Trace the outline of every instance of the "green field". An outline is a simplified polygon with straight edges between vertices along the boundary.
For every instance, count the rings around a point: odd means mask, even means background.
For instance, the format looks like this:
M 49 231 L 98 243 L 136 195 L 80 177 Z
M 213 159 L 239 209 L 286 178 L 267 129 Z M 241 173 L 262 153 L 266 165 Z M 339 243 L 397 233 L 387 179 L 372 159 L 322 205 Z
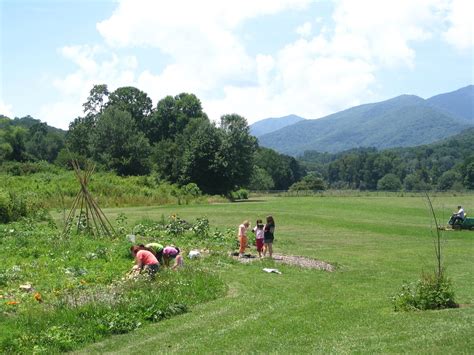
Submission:
M 112 216 L 125 213 L 130 220 L 155 219 L 175 213 L 187 220 L 206 215 L 213 226 L 225 227 L 236 226 L 244 219 L 254 220 L 269 214 L 274 215 L 277 226 L 275 246 L 276 253 L 306 256 L 334 264 L 338 269 L 333 273 L 259 261 L 249 265 L 220 262 L 214 266 L 228 287 L 227 296 L 193 307 L 190 312 L 124 335 L 114 336 L 85 348 L 84 352 L 110 352 L 135 353 L 164 351 L 190 353 L 220 352 L 361 353 L 400 352 L 419 353 L 474 353 L 474 276 L 473 269 L 474 231 L 448 232 L 443 233 L 443 262 L 455 290 L 456 300 L 462 307 L 448 310 L 415 312 L 394 312 L 390 298 L 397 293 L 404 281 L 412 282 L 418 279 L 422 271 L 433 272 L 435 265 L 432 225 L 426 202 L 422 197 L 400 197 L 392 196 L 341 197 L 263 197 L 240 203 L 111 209 L 105 211 Z M 453 208 L 460 203 L 469 211 L 474 205 L 474 195 L 434 197 L 434 205 L 440 218 L 446 221 Z M 264 273 L 261 269 L 266 266 L 276 266 L 283 275 Z

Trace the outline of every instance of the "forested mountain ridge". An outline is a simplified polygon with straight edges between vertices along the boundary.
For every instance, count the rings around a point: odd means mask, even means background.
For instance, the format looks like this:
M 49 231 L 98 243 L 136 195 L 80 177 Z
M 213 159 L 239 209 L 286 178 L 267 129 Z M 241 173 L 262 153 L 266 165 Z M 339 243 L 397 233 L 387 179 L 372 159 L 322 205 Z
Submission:
M 282 153 L 293 155 L 300 155 L 307 150 L 314 150 L 333 153 L 359 147 L 374 147 L 380 149 L 399 147 L 415 146 L 434 142 L 458 133 L 473 125 L 466 120 L 455 117 L 444 109 L 440 109 L 432 104 L 439 99 L 428 100 L 412 95 L 402 95 L 385 101 L 357 106 L 316 120 L 304 120 L 271 133 L 259 137 L 259 144 L 276 150 Z M 457 92 L 450 93 L 450 100 L 444 100 L 446 108 L 451 106 L 445 102 L 462 102 L 469 106 L 470 101 L 465 89 Z
M 453 92 L 437 95 L 427 99 L 427 102 L 434 107 L 445 111 L 456 117 L 464 120 L 471 123 L 474 123 L 474 85 L 470 85 L 463 88 L 457 90 Z
M 20 126 L 29 129 L 36 126 L 40 125 L 44 127 L 48 132 L 53 132 L 64 135 L 67 133 L 66 131 L 56 127 L 50 126 L 46 123 L 32 117 L 32 116 L 28 115 L 20 118 L 16 117 L 15 118 L 10 120 L 10 124 L 14 126 Z
M 249 126 L 250 132 L 253 136 L 258 137 L 263 135 L 293 124 L 305 119 L 301 117 L 296 115 L 289 115 L 284 117 L 274 118 L 269 118 L 258 121 L 254 123 Z

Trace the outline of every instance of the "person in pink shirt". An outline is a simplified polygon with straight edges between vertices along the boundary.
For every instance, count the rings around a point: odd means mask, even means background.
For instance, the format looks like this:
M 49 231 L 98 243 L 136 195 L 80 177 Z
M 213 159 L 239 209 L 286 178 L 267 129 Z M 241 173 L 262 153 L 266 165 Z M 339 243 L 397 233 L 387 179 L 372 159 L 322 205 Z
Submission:
M 179 267 L 183 266 L 183 259 L 181 255 L 180 254 L 180 250 L 178 247 L 172 246 L 166 246 L 163 250 L 163 254 L 164 264 L 168 267 L 169 267 L 169 263 L 171 259 L 175 259 L 175 263 L 172 269 L 176 269 Z
M 153 253 L 145 247 L 139 246 L 132 246 L 130 249 L 132 255 L 135 259 L 136 265 L 140 272 L 144 270 L 147 271 L 151 278 L 155 278 L 154 277 L 159 268 L 159 263 L 157 259 Z

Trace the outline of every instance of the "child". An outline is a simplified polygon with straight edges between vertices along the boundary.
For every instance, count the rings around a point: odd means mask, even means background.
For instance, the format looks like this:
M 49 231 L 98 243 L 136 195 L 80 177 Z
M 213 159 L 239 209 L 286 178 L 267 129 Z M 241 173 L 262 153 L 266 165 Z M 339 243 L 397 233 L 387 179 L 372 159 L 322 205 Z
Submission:
M 238 236 L 240 249 L 239 247 L 239 258 L 245 257 L 244 256 L 245 250 L 247 246 L 248 241 L 247 234 L 247 229 L 249 228 L 250 224 L 248 220 L 244 220 L 242 224 L 239 225 Z
M 255 234 L 256 238 L 256 246 L 259 257 L 262 257 L 262 254 L 264 242 L 264 227 L 263 223 L 261 219 L 256 220 L 256 225 L 253 229 L 252 232 Z
M 182 258 L 180 254 L 180 250 L 178 247 L 172 246 L 166 246 L 163 250 L 163 254 L 164 262 L 165 266 L 169 267 L 170 258 L 171 259 L 176 259 L 175 264 L 175 266 L 173 266 L 173 269 L 177 268 L 177 267 L 182 265 Z
M 163 252 L 164 246 L 161 244 L 154 242 L 148 244 L 146 244 L 145 247 L 146 248 L 152 252 L 158 260 L 160 264 L 163 264 Z
M 265 247 L 264 251 L 264 255 L 265 257 L 268 250 L 270 258 L 272 258 L 272 252 L 273 254 L 272 245 L 274 238 L 275 223 L 273 217 L 271 216 L 267 216 L 266 221 L 266 223 L 264 227 L 264 243 Z
M 152 252 L 141 246 L 132 246 L 130 249 L 132 255 L 135 259 L 136 265 L 136 269 L 139 269 L 139 272 L 146 270 L 151 278 L 153 279 L 156 273 L 159 269 L 159 263 L 155 256 Z

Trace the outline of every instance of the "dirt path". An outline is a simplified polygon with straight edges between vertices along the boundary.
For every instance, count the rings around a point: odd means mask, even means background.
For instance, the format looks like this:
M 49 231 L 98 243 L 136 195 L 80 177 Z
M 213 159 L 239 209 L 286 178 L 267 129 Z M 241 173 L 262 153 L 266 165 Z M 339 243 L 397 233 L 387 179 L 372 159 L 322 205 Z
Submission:
M 304 257 L 300 256 L 293 256 L 289 255 L 273 254 L 273 260 L 277 263 L 281 263 L 285 264 L 298 266 L 306 268 L 316 269 L 323 270 L 331 272 L 335 270 L 335 267 L 332 265 L 323 261 L 318 260 Z M 246 257 L 240 258 L 232 256 L 237 260 L 243 263 L 253 262 L 261 259 L 252 255 L 246 254 Z

